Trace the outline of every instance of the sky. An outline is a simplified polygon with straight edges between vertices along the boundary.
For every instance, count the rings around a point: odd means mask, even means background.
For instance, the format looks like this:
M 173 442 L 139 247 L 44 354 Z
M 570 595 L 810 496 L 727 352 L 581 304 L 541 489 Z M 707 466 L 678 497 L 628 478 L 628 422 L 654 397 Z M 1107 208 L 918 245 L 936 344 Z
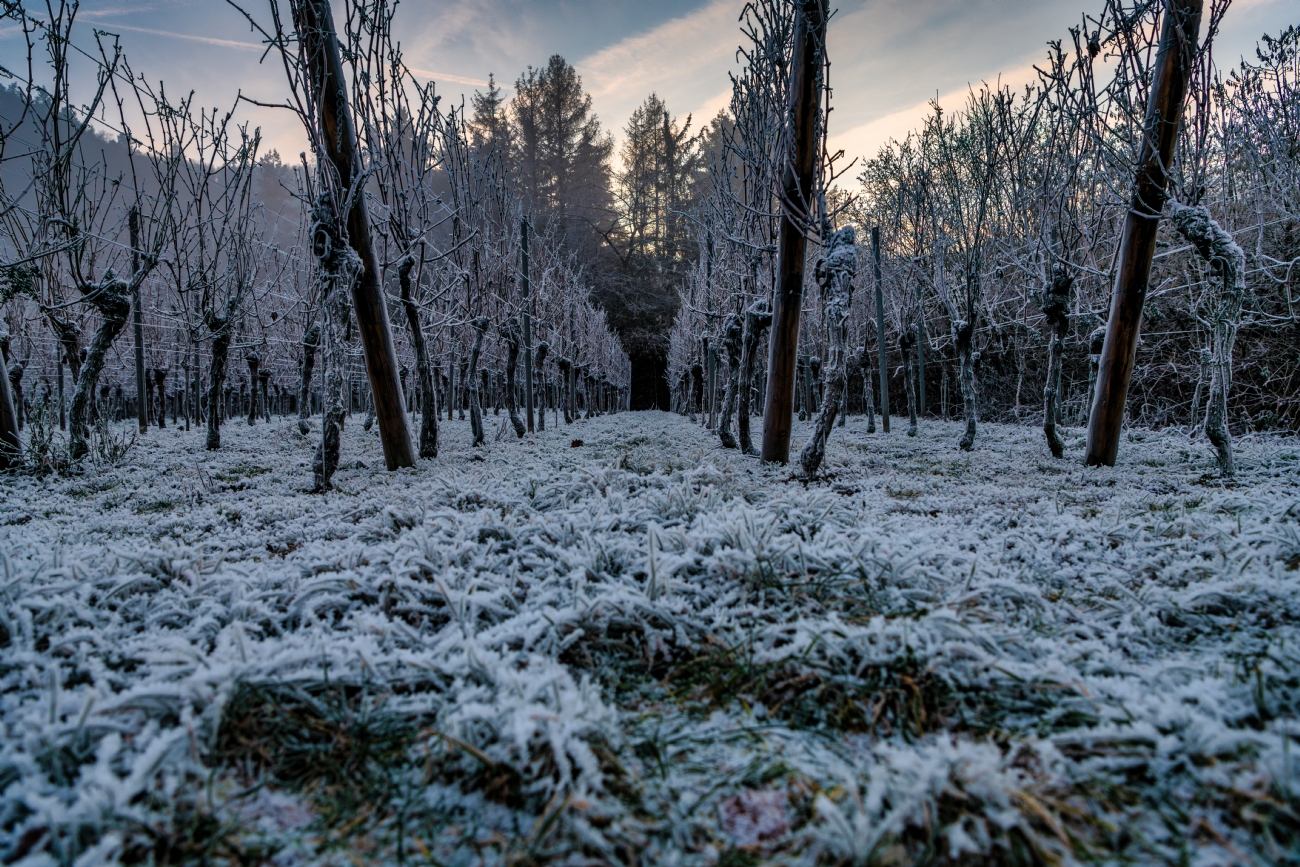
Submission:
M 397 8 L 396 28 L 408 65 L 422 78 L 434 80 L 445 99 L 457 102 L 485 86 L 489 73 L 508 88 L 528 66 L 543 67 L 551 54 L 560 53 L 577 67 L 603 125 L 619 142 L 626 119 L 652 90 L 682 119 L 692 114 L 697 129 L 727 104 L 740 36 L 738 19 L 744 0 L 406 0 Z M 1068 28 L 1101 7 L 1101 0 L 833 0 L 828 47 L 834 92 L 829 144 L 852 157 L 872 156 L 882 144 L 918 125 L 931 98 L 956 108 L 970 85 L 985 81 L 1019 85 L 1034 79 L 1033 64 L 1044 59 L 1048 40 L 1068 38 Z M 75 42 L 84 49 L 93 48 L 95 27 L 118 35 L 135 71 L 153 81 L 163 80 L 173 98 L 194 90 L 197 103 L 228 109 L 239 93 L 266 102 L 283 101 L 287 90 L 283 69 L 273 57 L 262 61 L 262 46 L 239 11 L 223 0 L 83 0 Z M 1294 0 L 1234 0 L 1215 45 L 1221 67 L 1252 54 L 1257 37 L 1300 22 L 1300 4 Z M 238 112 L 262 128 L 264 145 L 293 161 L 305 142 L 296 118 L 289 113 L 244 104 Z M 0 29 L 0 66 L 22 67 L 22 44 L 13 27 Z M 253 17 L 267 21 L 268 0 L 244 0 L 243 6 Z

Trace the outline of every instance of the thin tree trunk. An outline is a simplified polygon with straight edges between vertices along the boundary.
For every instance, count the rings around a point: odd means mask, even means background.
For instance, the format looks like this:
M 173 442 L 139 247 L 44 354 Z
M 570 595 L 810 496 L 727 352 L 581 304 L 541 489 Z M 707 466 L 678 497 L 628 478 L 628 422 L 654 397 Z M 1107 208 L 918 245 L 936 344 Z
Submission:
M 795 400 L 794 414 L 801 422 L 811 418 L 809 358 L 804 354 L 797 364 L 797 392 Z
M 844 376 L 845 378 L 845 387 L 842 394 L 841 403 L 838 414 L 837 426 L 841 427 L 845 427 L 847 423 L 849 391 L 848 386 L 848 382 L 851 377 L 857 370 L 857 356 L 853 353 L 846 351 Z
M 566 357 L 560 356 L 556 362 L 561 375 L 563 393 L 560 399 L 563 406 L 563 415 L 565 424 L 570 424 L 574 421 L 570 411 L 571 400 L 570 396 L 571 374 L 571 361 Z
M 717 395 L 719 371 L 719 356 L 716 339 L 710 342 L 707 352 L 706 409 L 708 415 L 707 428 L 712 430 L 717 428 L 718 421 L 717 416 Z
M 137 411 L 139 430 L 141 434 L 147 433 L 148 421 L 146 402 L 147 378 L 145 368 L 143 338 L 143 320 L 140 293 L 138 287 L 132 296 L 134 341 L 134 357 L 136 381 Z M 132 251 L 133 271 L 139 271 L 139 210 L 133 206 L 129 213 L 129 238 Z
M 1128 388 L 1134 363 L 1159 221 L 1167 195 L 1167 169 L 1172 163 L 1184 102 L 1196 51 L 1203 0 L 1168 0 L 1144 122 L 1144 130 L 1131 203 L 1122 230 L 1115 284 L 1088 432 L 1085 462 L 1089 465 L 1115 465 Z
M 233 334 L 233 322 L 235 306 L 233 299 L 227 306 L 226 315 L 220 318 L 208 313 L 206 324 L 212 335 L 211 360 L 209 371 L 208 421 L 205 447 L 209 450 L 218 450 L 221 444 L 220 437 L 220 427 L 222 420 L 223 390 L 228 391 L 225 385 L 229 348 Z
M 190 432 L 192 417 L 194 410 L 193 404 L 194 399 L 191 389 L 190 366 L 188 352 L 182 354 L 181 366 L 182 372 L 182 393 L 183 397 L 182 410 L 182 416 L 184 420 L 184 428 L 186 432 Z
M 576 359 L 572 363 L 569 376 L 570 377 L 569 388 L 570 414 L 574 421 L 578 420 L 577 405 L 577 388 L 578 366 Z
M 545 341 L 540 341 L 535 351 L 535 358 L 532 368 L 534 375 L 541 380 L 540 388 L 535 391 L 535 396 L 537 400 L 537 421 L 536 430 L 545 431 L 545 383 L 543 373 L 543 367 L 549 351 L 549 344 Z
M 809 416 L 822 408 L 823 389 L 822 374 L 822 356 L 815 355 L 809 359 Z
M 909 421 L 907 436 L 916 437 L 918 430 L 918 423 L 913 354 L 916 342 L 914 330 L 905 327 L 899 339 L 900 348 L 904 363 L 904 382 Z
M 527 432 L 535 432 L 534 414 L 534 395 L 532 347 L 529 248 L 528 244 L 529 230 L 528 222 L 525 218 L 521 223 L 521 279 L 522 325 L 524 372 L 525 383 L 524 387 L 526 426 Z
M 806 251 L 806 232 L 813 200 L 813 175 L 818 151 L 817 132 L 826 29 L 825 5 L 821 0 L 804 0 L 798 6 L 794 34 L 794 53 L 789 82 L 788 120 L 792 138 L 792 151 L 784 161 L 778 247 L 777 280 L 769 358 L 761 457 L 764 462 L 788 463 L 793 417 L 793 405 Z
M 260 414 L 258 403 L 258 376 L 260 364 L 260 355 L 255 352 L 250 352 L 245 359 L 249 370 L 250 396 L 248 408 L 247 423 L 250 427 L 255 425 Z
M 0 376 L 0 470 L 8 470 L 22 465 L 21 439 L 17 422 L 17 415 L 7 376 Z M 0 367 L 7 366 L 9 335 L 5 332 L 0 338 Z
M 918 404 L 917 409 L 919 417 L 925 417 L 926 411 L 925 371 L 925 353 L 927 339 L 924 322 L 924 313 L 918 302 L 916 359 L 917 365 L 917 374 L 916 381 L 918 392 Z
M 431 363 L 419 316 L 419 309 L 413 297 L 411 274 L 415 261 L 408 254 L 398 266 L 399 288 L 415 358 L 421 422 L 418 438 L 419 457 L 431 459 L 437 457 L 438 447 L 438 412 L 434 373 Z
M 26 407 L 22 387 L 22 383 L 25 367 L 21 362 L 15 360 L 8 365 L 7 376 L 11 387 L 11 391 L 17 417 L 18 430 L 22 432 L 26 419 Z
M 467 375 L 469 364 L 468 358 L 462 358 L 459 363 L 459 377 L 457 381 L 459 386 L 456 393 L 456 401 L 460 420 L 465 420 L 466 416 L 466 409 L 468 389 L 472 387 L 472 382 L 467 385 L 468 379 Z
M 758 299 L 746 310 L 742 340 L 742 356 L 740 366 L 739 405 L 737 424 L 740 450 L 746 455 L 759 455 L 752 443 L 750 427 L 751 421 L 751 396 L 759 347 L 764 331 L 771 326 L 772 318 L 771 308 L 766 299 Z
M 966 423 L 966 429 L 959 441 L 959 447 L 966 452 L 972 449 L 977 434 L 977 406 L 975 386 L 973 350 L 975 322 L 969 321 L 960 324 L 956 331 L 955 341 L 959 360 L 959 387 L 961 392 Z
M 1064 443 L 1056 429 L 1059 411 L 1060 385 L 1065 336 L 1068 328 L 1068 309 L 1073 278 L 1059 265 L 1054 271 L 1051 283 L 1044 297 L 1042 309 L 1051 329 L 1047 370 L 1044 391 L 1044 433 L 1053 456 L 1060 459 L 1064 452 Z
M 878 359 L 880 391 L 880 410 L 883 433 L 890 433 L 890 417 L 889 376 L 887 361 L 887 343 L 883 305 L 883 295 L 881 261 L 881 249 L 879 227 L 873 227 L 871 233 L 877 332 Z
M 863 345 L 858 350 L 861 361 L 860 366 L 863 375 L 865 409 L 867 417 L 867 433 L 876 433 L 875 404 L 872 376 L 872 360 L 869 346 Z
M 467 378 L 470 408 L 469 407 L 472 436 L 472 446 L 484 445 L 485 439 L 479 390 L 478 366 L 484 335 L 490 322 L 484 317 L 478 317 L 472 323 L 474 330 L 474 338 L 470 354 Z
M 448 414 L 448 421 L 454 421 L 457 402 L 457 397 L 455 385 L 456 367 L 456 363 L 453 352 L 448 361 L 448 371 L 445 386 L 445 396 Z
M 692 388 L 689 403 L 689 418 L 691 422 L 695 423 L 697 409 L 702 415 L 703 411 L 704 379 L 704 369 L 701 363 L 697 362 L 692 365 L 691 371 L 692 381 Z
M 271 374 L 268 369 L 262 368 L 259 372 L 258 380 L 261 388 L 261 411 L 264 421 L 270 423 L 272 405 L 269 393 L 269 382 Z
M 200 351 L 198 338 L 191 333 L 194 355 L 194 362 L 192 388 L 193 398 L 193 419 L 196 426 L 203 422 L 201 363 Z
M 728 377 L 724 399 L 717 429 L 720 441 L 723 447 L 731 449 L 738 448 L 738 443 L 731 430 L 732 418 L 735 412 L 740 382 L 740 366 L 743 349 L 743 320 L 739 315 L 732 313 L 724 320 L 722 332 L 722 342 L 726 357 Z
M 303 436 L 309 434 L 310 428 L 308 420 L 311 414 L 311 389 L 315 364 L 316 354 L 320 344 L 321 336 L 319 323 L 313 323 L 305 332 L 302 341 L 302 348 L 303 352 L 299 396 L 298 429 Z
M 710 355 L 711 337 L 708 333 L 700 337 L 701 352 L 700 356 L 701 374 L 701 382 L 699 388 L 700 397 L 699 401 L 700 421 L 703 427 L 709 428 L 711 424 L 709 397 L 709 391 L 712 375 L 710 363 Z
M 164 429 L 166 425 L 166 417 L 167 401 L 166 382 L 167 368 L 156 368 L 152 371 L 157 394 L 156 419 L 156 426 L 160 429 Z
M 507 408 L 510 420 L 518 438 L 522 439 L 526 432 L 526 426 L 519 416 L 517 405 L 516 372 L 520 350 L 521 337 L 518 320 L 512 318 L 506 325 L 502 334 L 507 346 L 506 375 L 507 381 Z

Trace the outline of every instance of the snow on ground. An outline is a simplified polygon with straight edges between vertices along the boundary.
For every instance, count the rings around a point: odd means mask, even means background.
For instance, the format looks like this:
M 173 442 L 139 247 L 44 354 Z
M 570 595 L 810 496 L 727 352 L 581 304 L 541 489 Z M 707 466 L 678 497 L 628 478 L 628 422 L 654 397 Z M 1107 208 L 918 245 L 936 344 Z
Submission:
M 1227 488 L 1214 476 L 1209 445 L 1173 431 L 1129 433 L 1115 469 L 1082 468 L 1080 431 L 1056 462 L 1034 428 L 983 425 L 973 454 L 956 450 L 957 425 L 929 421 L 918 436 L 867 434 L 860 418 L 832 433 L 825 476 L 813 482 L 720 449 L 702 428 L 667 413 L 634 413 L 588 420 L 472 454 L 466 422 L 443 423 L 443 456 L 416 469 L 385 473 L 377 436 L 349 423 L 336 492 L 308 494 L 312 447 L 288 421 L 224 427 L 221 453 L 204 452 L 200 432 L 150 431 L 121 463 L 70 476 L 0 477 L 0 702 L 0 855 L 19 864 L 177 863 L 716 864 L 1296 863 L 1300 839 L 1300 441 L 1259 435 L 1238 439 L 1240 480 Z

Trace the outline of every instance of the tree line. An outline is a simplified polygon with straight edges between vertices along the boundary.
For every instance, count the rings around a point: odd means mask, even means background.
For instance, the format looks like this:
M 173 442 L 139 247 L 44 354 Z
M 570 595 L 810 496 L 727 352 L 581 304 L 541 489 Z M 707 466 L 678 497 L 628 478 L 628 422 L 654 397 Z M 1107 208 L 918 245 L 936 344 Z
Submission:
M 342 424 L 355 409 L 378 427 L 390 469 L 439 453 L 439 418 L 469 415 L 475 444 L 486 441 L 485 410 L 505 414 L 497 435 L 521 435 L 553 418 L 657 406 L 700 417 L 725 446 L 785 462 L 794 415 L 817 421 L 800 463 L 815 473 L 834 425 L 850 411 L 867 413 L 869 431 L 906 412 L 910 434 L 931 414 L 963 419 L 960 448 L 974 447 L 980 418 L 1039 419 L 1052 454 L 1063 454 L 1062 426 L 1089 426 L 1088 461 L 1112 463 L 1122 419 L 1203 429 L 1225 474 L 1233 472 L 1230 429 L 1295 428 L 1296 320 L 1291 290 L 1297 256 L 1297 28 L 1263 38 L 1254 59 L 1221 71 L 1211 51 L 1227 2 L 1110 0 L 1049 46 L 1034 83 L 1019 89 L 984 82 L 958 107 L 936 105 L 919 128 L 860 162 L 826 150 L 831 98 L 827 4 L 813 0 L 752 0 L 740 14 L 741 42 L 729 108 L 698 127 L 651 94 L 627 121 L 618 158 L 575 69 L 558 55 L 518 76 L 510 99 L 494 77 L 464 105 L 449 105 L 406 66 L 386 0 L 350 0 L 336 25 L 327 3 L 299 0 L 240 11 L 286 75 L 284 109 L 297 114 L 310 147 L 294 161 L 263 151 L 258 131 L 239 121 L 242 104 L 212 111 L 136 73 L 111 34 L 73 39 L 77 3 L 51 0 L 42 16 L 9 1 L 2 12 L 26 37 L 28 74 L 0 94 L 0 280 L 10 412 L 0 411 L 8 462 L 22 460 L 21 425 L 30 426 L 28 455 L 47 462 L 53 421 L 68 428 L 67 458 L 77 460 L 110 442 L 109 420 L 206 425 L 208 447 L 220 448 L 222 420 L 297 414 L 300 431 L 320 433 L 316 486 L 328 487 Z M 72 58 L 93 60 L 89 100 L 72 101 Z

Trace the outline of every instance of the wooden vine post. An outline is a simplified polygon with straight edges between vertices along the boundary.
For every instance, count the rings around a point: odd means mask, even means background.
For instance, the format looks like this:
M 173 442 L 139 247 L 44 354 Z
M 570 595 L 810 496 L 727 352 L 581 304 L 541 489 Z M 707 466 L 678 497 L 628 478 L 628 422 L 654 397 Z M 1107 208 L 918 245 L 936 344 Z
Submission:
M 794 53 L 789 86 L 788 121 L 793 140 L 783 171 L 781 220 L 779 225 L 777 277 L 769 351 L 768 378 L 765 399 L 761 461 L 787 463 L 789 458 L 806 251 L 805 230 L 809 223 L 814 170 L 817 153 L 817 122 L 821 91 L 821 72 L 827 23 L 823 0 L 803 0 L 798 7 L 794 36 Z
M 1145 117 L 1143 136 L 1131 203 L 1123 226 L 1112 301 L 1100 361 L 1087 438 L 1086 460 L 1087 465 L 1115 465 L 1130 378 L 1132 373 L 1160 216 L 1167 198 L 1168 168 L 1171 164 L 1197 44 L 1203 0 L 1168 0 Z
M 346 222 L 349 244 L 361 259 L 362 271 L 352 287 L 353 305 L 375 409 L 387 469 L 415 466 L 415 455 L 408 425 L 400 382 L 400 375 L 364 198 L 359 192 L 352 196 Z M 312 98 L 320 115 L 322 155 L 334 165 L 342 191 L 351 191 L 352 184 L 360 180 L 361 166 L 335 27 L 328 0 L 293 0 L 295 26 L 307 57 Z
M 524 358 L 526 420 L 527 432 L 534 432 L 533 361 L 532 356 L 530 278 L 529 255 L 529 226 L 526 218 L 521 221 L 521 286 Z

